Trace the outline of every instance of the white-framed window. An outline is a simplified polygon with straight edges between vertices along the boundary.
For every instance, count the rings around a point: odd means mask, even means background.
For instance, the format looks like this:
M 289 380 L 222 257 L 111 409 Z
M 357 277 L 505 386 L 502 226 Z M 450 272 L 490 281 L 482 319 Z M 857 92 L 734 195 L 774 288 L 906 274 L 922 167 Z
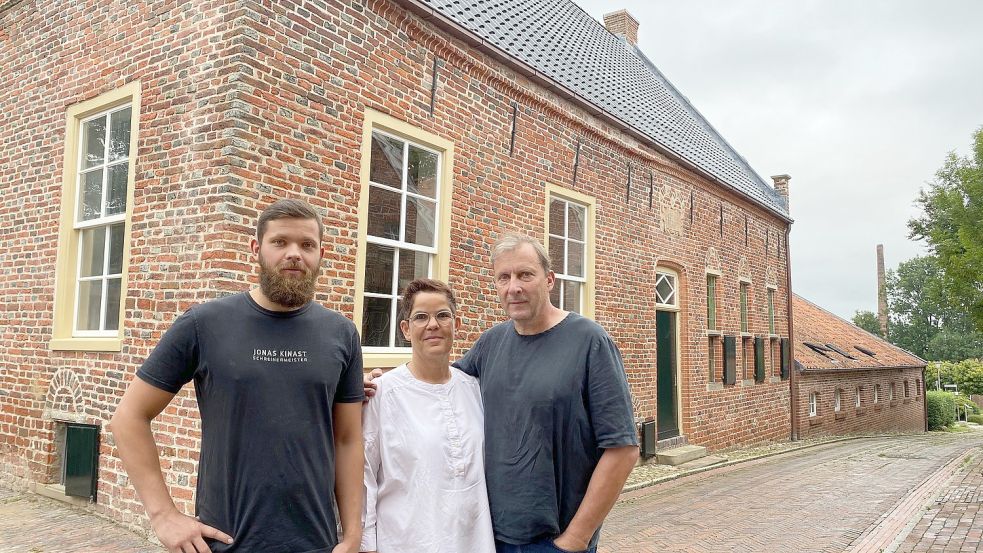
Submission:
M 894 402 L 896 395 L 896 384 L 895 382 L 891 382 L 890 389 L 890 394 L 889 399 Z
M 841 412 L 841 389 L 836 389 L 834 393 L 834 412 Z
M 809 400 L 809 416 L 814 417 L 818 415 L 818 402 L 819 396 L 818 392 L 811 392 Z
M 77 191 L 73 229 L 79 233 L 77 263 L 73 336 L 86 337 L 117 336 L 119 325 L 124 251 L 125 223 L 129 182 L 130 135 L 132 108 L 128 103 L 81 120 L 79 133 L 80 145 L 77 161 Z
M 656 277 L 656 302 L 659 307 L 666 308 L 678 309 L 679 304 L 678 291 L 678 276 L 674 273 L 663 270 L 657 270 Z
M 365 240 L 364 284 L 361 319 L 362 343 L 367 349 L 378 348 L 408 347 L 397 322 L 403 288 L 413 279 L 433 276 L 440 229 L 442 153 L 422 144 L 378 130 L 371 132 L 371 158 L 369 162 L 369 175 Z
M 855 404 L 856 408 L 860 408 L 862 404 L 862 387 L 858 386 L 855 389 Z
M 874 392 L 873 401 L 875 404 L 879 403 L 880 389 L 880 384 L 875 384 L 874 388 Z
M 52 350 L 71 351 L 120 351 L 122 346 L 129 260 L 130 230 L 137 151 L 141 83 L 135 81 L 66 108 L 60 215 L 55 276 L 53 321 L 50 345 Z
M 749 284 L 745 282 L 741 282 L 739 287 L 740 301 L 740 329 L 743 334 L 749 332 L 749 327 L 748 304 Z
M 547 246 L 553 271 L 556 277 L 556 282 L 550 295 L 552 303 L 558 308 L 583 314 L 587 288 L 588 223 L 588 206 L 562 197 L 550 195 L 548 219 L 548 242 Z
M 904 398 L 906 398 L 906 399 L 910 397 L 910 389 L 909 382 L 908 380 L 904 380 L 903 385 Z

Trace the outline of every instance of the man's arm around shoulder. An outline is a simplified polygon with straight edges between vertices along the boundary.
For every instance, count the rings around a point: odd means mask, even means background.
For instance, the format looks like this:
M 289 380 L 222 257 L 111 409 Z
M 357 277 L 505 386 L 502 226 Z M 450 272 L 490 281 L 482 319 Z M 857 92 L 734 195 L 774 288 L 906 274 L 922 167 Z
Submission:
M 194 552 L 205 553 L 211 551 L 203 538 L 215 539 L 232 544 L 232 538 L 224 533 L 180 512 L 169 495 L 160 467 L 158 451 L 151 429 L 151 422 L 169 403 L 175 394 L 157 388 L 137 377 L 131 383 L 112 418 L 110 427 L 125 469 L 147 512 L 156 535 L 171 553 Z
M 343 533 L 343 540 L 334 548 L 333 553 L 358 553 L 361 540 L 361 515 L 364 496 L 363 476 L 364 472 L 364 462 L 363 441 L 361 424 L 362 408 L 361 401 L 351 403 L 335 403 L 333 410 L 333 420 L 335 444 L 335 492 Z
M 627 479 L 639 456 L 639 446 L 630 445 L 605 449 L 592 475 L 584 498 L 569 525 L 554 541 L 558 548 L 569 551 L 581 551 L 588 548 L 590 540 L 613 506 L 620 494 Z

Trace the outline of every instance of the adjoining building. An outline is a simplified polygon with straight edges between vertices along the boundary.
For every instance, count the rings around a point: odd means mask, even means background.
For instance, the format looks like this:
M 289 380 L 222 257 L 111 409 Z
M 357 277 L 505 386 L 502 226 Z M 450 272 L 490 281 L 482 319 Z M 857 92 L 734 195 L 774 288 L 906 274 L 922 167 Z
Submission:
M 125 475 L 106 425 L 132 375 L 174 319 L 191 305 L 248 288 L 256 279 L 247 246 L 260 210 L 284 195 L 306 198 L 323 214 L 328 252 L 316 300 L 354 320 L 362 335 L 366 367 L 391 367 L 409 358 L 395 323 L 401 285 L 419 275 L 447 279 L 460 295 L 464 324 L 459 353 L 503 316 L 490 277 L 489 247 L 503 231 L 529 232 L 546 242 L 559 280 L 552 301 L 597 320 L 612 334 L 623 354 L 647 450 L 688 441 L 711 449 L 788 439 L 791 433 L 789 368 L 788 175 L 765 182 L 635 45 L 638 23 L 624 10 L 605 17 L 606 28 L 566 0 L 359 0 L 340 2 L 199 0 L 129 4 L 96 0 L 73 3 L 17 0 L 0 4 L 0 108 L 0 190 L 0 276 L 0 480 L 55 495 L 82 496 L 107 515 L 138 525 L 142 509 Z M 182 391 L 154 425 L 168 485 L 180 508 L 191 513 L 200 436 L 191 388 Z
M 793 294 L 795 390 L 798 407 L 793 418 L 798 438 L 823 435 L 881 432 L 918 432 L 927 430 L 925 391 L 925 361 L 906 351 Z

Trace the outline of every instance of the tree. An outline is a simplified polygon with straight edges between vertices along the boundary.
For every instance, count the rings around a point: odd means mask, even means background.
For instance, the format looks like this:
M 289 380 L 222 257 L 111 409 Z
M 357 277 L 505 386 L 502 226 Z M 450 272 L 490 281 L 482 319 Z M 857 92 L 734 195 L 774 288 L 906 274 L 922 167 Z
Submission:
M 857 310 L 852 320 L 853 324 L 868 332 L 882 337 L 878 316 L 873 312 L 864 310 Z
M 888 271 L 886 286 L 890 314 L 889 341 L 927 360 L 947 360 L 956 361 L 983 355 L 983 334 L 975 332 L 964 307 L 950 298 L 943 273 L 935 256 L 925 256 L 910 259 L 899 264 L 896 270 Z
M 911 238 L 927 241 L 930 250 L 938 259 L 938 263 L 944 274 L 944 284 L 948 295 L 967 307 L 972 321 L 978 331 L 983 332 L 983 127 L 974 132 L 973 150 L 971 156 L 960 158 L 953 152 L 948 155 L 934 182 L 929 184 L 928 189 L 921 191 L 917 202 L 923 210 L 923 215 L 908 222 Z

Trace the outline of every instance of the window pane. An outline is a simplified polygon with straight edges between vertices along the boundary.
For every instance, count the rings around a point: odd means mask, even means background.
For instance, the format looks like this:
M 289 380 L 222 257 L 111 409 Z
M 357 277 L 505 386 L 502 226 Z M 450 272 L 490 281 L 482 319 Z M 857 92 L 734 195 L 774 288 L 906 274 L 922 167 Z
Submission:
M 395 240 L 399 240 L 401 193 L 382 189 L 374 186 L 370 186 L 369 196 L 368 235 Z
M 572 204 L 568 204 L 568 238 L 579 240 L 584 240 L 584 229 L 586 209 L 583 207 Z
M 392 299 L 383 298 L 365 297 L 364 301 L 362 339 L 362 345 L 367 346 L 389 346 L 389 337 L 391 317 L 390 311 Z
M 83 174 L 81 180 L 81 196 L 79 200 L 79 207 L 78 220 L 83 221 L 94 219 L 101 217 L 102 189 L 103 169 L 97 170 Z
M 549 233 L 559 236 L 565 236 L 565 202 L 554 199 L 550 201 L 549 216 Z
M 100 319 L 102 284 L 102 280 L 95 280 L 79 282 L 78 311 L 77 330 L 100 330 Z
M 572 281 L 564 281 L 564 309 L 572 312 L 581 313 L 581 283 Z
M 656 289 L 658 302 L 664 304 L 674 304 L 674 278 L 670 275 L 660 273 L 657 278 Z
M 128 163 L 120 163 L 109 167 L 108 179 L 107 184 L 109 188 L 106 201 L 106 216 L 124 213 L 126 209 L 126 197 L 128 174 Z
M 400 328 L 398 328 L 398 323 L 395 332 L 395 347 L 409 347 L 412 345 L 404 337 L 402 332 Z M 398 317 L 402 311 L 402 307 L 403 303 L 402 299 L 397 299 L 397 305 L 396 312 Z
M 403 142 L 393 138 L 373 133 L 372 138 L 372 155 L 370 163 L 370 181 L 386 185 L 399 189 L 402 188 Z
M 110 245 L 108 275 L 122 274 L 124 233 L 124 224 L 121 223 L 110 226 Z
M 121 278 L 113 278 L 108 280 L 107 285 L 107 295 L 105 319 L 105 330 L 118 330 L 119 313 L 121 297 Z
M 365 292 L 371 293 L 392 294 L 392 281 L 394 265 L 394 248 L 370 243 L 366 245 Z
M 564 240 L 551 237 L 549 237 L 548 242 L 551 267 L 554 272 L 558 273 L 565 274 L 564 244 Z
M 130 138 L 130 125 L 131 109 L 127 108 L 111 114 L 110 145 L 110 161 L 112 161 L 128 157 Z
M 567 253 L 567 274 L 573 276 L 584 277 L 584 245 L 576 242 L 570 241 L 567 245 L 568 250 Z
M 429 276 L 429 261 L 430 255 L 427 253 L 401 249 L 399 252 L 399 273 L 398 290 L 403 290 L 408 283 L 418 278 L 425 278 Z
M 89 121 L 83 124 L 82 129 L 82 169 L 89 168 L 104 162 L 105 148 L 106 117 L 102 117 Z
M 409 154 L 407 185 L 409 191 L 432 198 L 436 198 L 436 188 L 437 154 L 421 149 L 413 145 L 409 145 Z
M 405 242 L 433 247 L 434 243 L 436 208 L 437 203 L 412 197 L 407 197 L 406 210 L 406 219 Z
M 561 299 L 563 281 L 558 279 L 555 282 L 554 286 L 550 292 L 550 300 L 553 306 L 558 308 L 562 308 Z
M 104 270 L 104 261 L 105 239 L 106 227 L 98 227 L 81 231 L 81 238 L 80 264 L 79 277 L 85 277 L 102 275 Z

